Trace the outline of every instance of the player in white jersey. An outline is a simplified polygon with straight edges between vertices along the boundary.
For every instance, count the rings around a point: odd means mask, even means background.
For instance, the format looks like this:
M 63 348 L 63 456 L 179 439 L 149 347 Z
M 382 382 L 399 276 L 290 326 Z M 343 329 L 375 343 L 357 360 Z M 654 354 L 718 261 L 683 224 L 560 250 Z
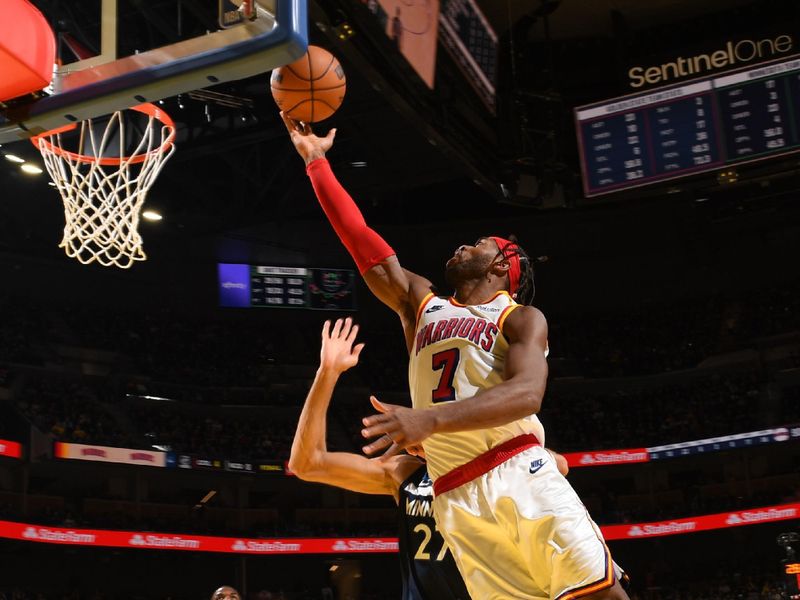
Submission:
M 460 246 L 446 264 L 447 282 L 456 290 L 452 297 L 436 296 L 430 281 L 402 268 L 393 249 L 367 225 L 354 202 L 335 178 L 324 155 L 333 145 L 334 129 L 325 138 L 315 136 L 308 125 L 283 117 L 293 143 L 303 159 L 322 208 L 374 294 L 400 316 L 411 359 L 409 369 L 413 409 L 371 401 L 380 414 L 364 419 L 364 437 L 382 436 L 364 448 L 370 453 L 389 447 L 389 452 L 423 445 L 434 482 L 436 520 L 453 553 L 472 598 L 484 600 L 529 599 L 627 599 L 618 581 L 620 575 L 598 530 L 575 493 L 544 450 L 544 430 L 535 415 L 540 409 L 547 378 L 547 324 L 543 314 L 532 306 L 518 304 L 532 289 L 532 265 L 517 243 L 497 237 L 480 238 L 474 245 Z

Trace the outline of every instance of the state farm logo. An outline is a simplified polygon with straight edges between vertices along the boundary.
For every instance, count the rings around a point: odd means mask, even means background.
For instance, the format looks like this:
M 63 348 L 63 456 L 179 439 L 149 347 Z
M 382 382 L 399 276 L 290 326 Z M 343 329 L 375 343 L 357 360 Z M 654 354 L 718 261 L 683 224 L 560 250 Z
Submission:
M 634 525 L 628 531 L 628 537 L 641 537 L 682 533 L 693 531 L 698 527 L 696 521 L 689 521 L 687 522 L 670 522 L 641 525 Z
M 741 518 L 738 514 L 734 513 L 731 513 L 725 521 L 727 525 L 734 525 L 739 524 L 743 522 Z
M 129 539 L 128 544 L 135 547 L 175 548 L 190 549 L 198 549 L 200 546 L 200 541 L 196 539 L 184 538 L 177 536 L 162 536 L 149 534 L 144 536 L 139 534 L 135 534 Z
M 582 465 L 605 464 L 610 464 L 636 462 L 643 462 L 648 460 L 648 454 L 646 450 L 636 451 L 620 450 L 622 451 L 596 452 L 583 454 L 579 461 Z
M 231 548 L 235 551 L 240 552 L 267 553 L 271 554 L 278 553 L 293 553 L 300 552 L 302 548 L 300 543 L 290 543 L 279 541 L 262 541 L 250 540 L 246 541 L 240 540 L 236 540 Z
M 346 541 L 342 540 L 337 540 L 332 547 L 332 551 L 347 552 L 353 552 L 378 551 L 378 552 L 398 550 L 399 546 L 397 541 L 388 541 L 377 539 L 370 540 L 350 539 Z
M 96 541 L 96 536 L 92 534 L 80 533 L 70 530 L 54 530 L 43 528 L 28 527 L 22 532 L 22 537 L 26 539 L 50 542 L 73 543 L 80 544 L 92 544 Z
M 795 518 L 798 512 L 796 508 L 789 508 L 781 509 L 771 508 L 762 510 L 746 511 L 738 513 L 731 513 L 726 520 L 726 524 L 731 525 L 746 524 L 766 521 L 781 520 Z

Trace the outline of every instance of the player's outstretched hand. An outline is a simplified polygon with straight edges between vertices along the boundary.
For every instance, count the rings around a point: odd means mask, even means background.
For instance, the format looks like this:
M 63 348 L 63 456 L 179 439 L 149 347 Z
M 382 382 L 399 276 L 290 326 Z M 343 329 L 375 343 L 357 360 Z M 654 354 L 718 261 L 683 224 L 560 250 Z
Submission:
M 345 319 L 337 319 L 332 328 L 330 320 L 324 323 L 322 331 L 322 344 L 320 356 L 320 368 L 341 373 L 355 366 L 358 362 L 359 356 L 364 347 L 365 343 L 354 344 L 359 329 L 358 325 L 353 324 L 353 319 L 349 317 Z
M 280 115 L 289 133 L 291 140 L 300 156 L 304 159 L 305 163 L 308 164 L 312 161 L 324 157 L 326 152 L 332 147 L 336 132 L 336 128 L 332 129 L 323 137 L 319 137 L 313 133 L 310 124 L 292 119 L 281 110 Z
M 381 402 L 373 396 L 369 398 L 373 406 L 380 414 L 365 417 L 362 421 L 365 427 L 361 432 L 364 438 L 382 437 L 363 447 L 364 453 L 371 455 L 388 448 L 387 454 L 391 455 L 402 449 L 417 447 L 434 432 L 435 421 L 433 412 L 429 410 L 410 408 Z

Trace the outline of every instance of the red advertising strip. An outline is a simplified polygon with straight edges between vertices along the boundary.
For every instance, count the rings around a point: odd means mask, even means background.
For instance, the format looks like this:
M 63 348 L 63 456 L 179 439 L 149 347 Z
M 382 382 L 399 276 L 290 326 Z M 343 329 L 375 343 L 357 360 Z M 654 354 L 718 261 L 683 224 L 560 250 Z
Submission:
M 0 456 L 15 458 L 21 458 L 22 452 L 21 445 L 17 442 L 5 440 L 0 439 Z
M 636 448 L 634 449 L 623 449 L 569 453 L 563 454 L 571 468 L 577 467 L 598 466 L 647 462 L 650 460 L 647 448 Z
M 186 534 L 148 533 L 127 531 L 95 530 L 52 527 L 4 521 L 0 521 L 0 537 L 10 539 L 44 543 L 160 550 L 179 550 L 249 554 L 330 554 L 353 553 L 397 553 L 399 541 L 395 538 L 331 538 L 257 539 L 203 536 Z
M 55 442 L 54 454 L 57 458 L 139 465 L 158 467 L 166 467 L 166 453 L 158 451 L 89 445 L 59 442 Z
M 606 540 L 637 539 L 704 531 L 745 525 L 749 525 L 800 518 L 800 503 L 793 503 L 752 509 L 658 522 L 604 526 L 600 528 Z
M 14 522 L 0 521 L 0 538 L 44 543 L 160 550 L 179 550 L 247 554 L 332 554 L 355 553 L 396 553 L 398 549 L 398 538 L 315 538 L 257 539 L 101 530 L 92 530 L 50 527 Z M 800 503 L 780 505 L 659 522 L 602 526 L 601 530 L 606 540 L 641 539 L 794 519 L 800 518 Z

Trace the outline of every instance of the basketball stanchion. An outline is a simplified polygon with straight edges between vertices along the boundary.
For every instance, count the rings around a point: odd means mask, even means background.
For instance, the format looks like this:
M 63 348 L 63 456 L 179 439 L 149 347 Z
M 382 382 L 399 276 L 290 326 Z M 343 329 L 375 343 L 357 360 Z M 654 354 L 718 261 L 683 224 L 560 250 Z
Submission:
M 119 111 L 106 118 L 90 119 L 49 131 L 31 138 L 32 143 L 40 150 L 47 169 L 63 200 L 65 216 L 64 236 L 60 244 L 68 255 L 85 264 L 96 262 L 104 266 L 114 266 L 125 269 L 146 258 L 138 228 L 141 210 L 148 192 L 167 160 L 174 153 L 175 125 L 169 115 L 155 105 L 147 103 L 132 107 L 127 111 Z M 147 123 L 136 123 L 136 115 L 145 115 Z

